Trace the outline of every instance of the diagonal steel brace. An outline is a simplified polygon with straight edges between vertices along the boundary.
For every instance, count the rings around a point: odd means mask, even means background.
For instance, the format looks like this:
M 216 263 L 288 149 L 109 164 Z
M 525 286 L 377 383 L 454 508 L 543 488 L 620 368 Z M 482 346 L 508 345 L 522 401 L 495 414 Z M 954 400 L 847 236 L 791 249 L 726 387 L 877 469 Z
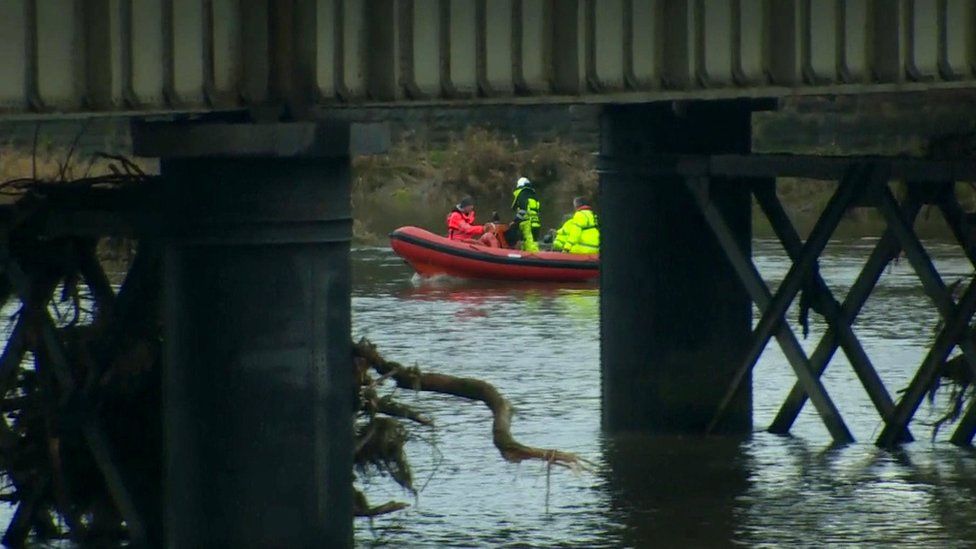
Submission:
M 838 346 L 842 347 L 858 377 L 883 420 L 894 410 L 894 403 L 851 327 L 853 321 L 887 263 L 895 253 L 891 250 L 893 235 L 885 235 L 856 281 L 843 305 L 838 302 L 817 270 L 811 274 L 815 292 L 828 323 L 828 329 L 811 357 L 811 365 L 816 375 L 822 376 Z M 790 258 L 796 262 L 801 252 L 803 243 L 775 194 L 775 185 L 771 183 L 754 187 L 754 195 Z M 783 434 L 788 432 L 807 397 L 801 386 L 797 383 L 768 431 Z M 884 172 L 876 169 L 873 177 L 878 181 L 884 181 Z M 907 441 L 913 440 L 907 429 L 902 438 Z
M 976 242 L 974 242 L 974 227 L 970 224 L 955 195 L 952 182 L 947 182 L 944 187 L 942 199 L 939 203 L 939 208 L 958 242 L 962 247 L 968 259 L 976 268 Z M 968 406 L 951 438 L 952 443 L 962 446 L 970 445 L 976 432 L 976 400 L 973 400 Z M 976 380 L 976 362 L 965 360 L 971 371 L 972 379 Z M 971 332 L 963 335 L 964 340 L 972 342 Z
M 789 290 L 783 283 L 776 293 L 779 299 L 775 300 L 747 253 L 742 250 L 717 207 L 709 198 L 709 178 L 698 177 L 686 179 L 686 184 L 698 204 L 700 209 L 745 288 L 762 313 L 775 306 L 779 308 Z M 809 363 L 799 342 L 780 314 L 779 321 L 771 324 L 775 336 L 795 373 L 810 395 L 814 405 L 834 440 L 839 443 L 852 442 L 853 438 L 819 379 L 812 374 Z M 726 396 L 734 395 L 752 367 L 754 361 L 738 371 Z M 843 193 L 831 202 L 848 202 L 855 195 L 846 184 Z M 811 262 L 819 253 L 814 246 L 818 242 L 811 242 Z M 795 283 L 802 285 L 802 277 L 794 275 Z
M 879 208 L 903 249 L 922 283 L 923 287 L 936 306 L 945 323 L 936 340 L 882 432 L 877 441 L 878 446 L 891 446 L 897 442 L 896 433 L 907 426 L 938 373 L 938 369 L 945 361 L 954 346 L 958 344 L 963 352 L 966 361 L 972 365 L 976 358 L 976 347 L 970 338 L 961 338 L 976 308 L 976 282 L 971 282 L 958 306 L 953 301 L 949 292 L 910 225 L 899 212 L 896 201 L 889 188 L 885 186 L 879 189 Z
M 901 250 L 893 233 L 887 229 L 875 247 L 861 272 L 850 289 L 841 307 L 841 316 L 838 320 L 839 324 L 851 325 L 869 297 L 888 264 Z M 801 385 L 795 384 L 769 429 L 773 433 L 786 433 L 799 414 L 808 396 Z M 823 373 L 839 343 L 835 329 L 831 325 L 813 353 L 811 361 L 820 366 L 819 374 Z M 921 204 L 910 199 L 903 206 L 903 212 L 908 219 L 914 220 L 921 208 Z
M 859 166 L 852 166 L 841 182 L 814 228 L 806 245 L 802 244 L 797 257 L 776 292 L 768 308 L 762 312 L 762 317 L 753 332 L 752 342 L 747 355 L 719 406 L 709 426 L 709 432 L 718 424 L 746 376 L 754 367 L 776 329 L 781 325 L 786 326 L 784 316 L 790 304 L 816 266 L 816 261 L 851 202 L 857 197 L 858 174 L 865 169 Z

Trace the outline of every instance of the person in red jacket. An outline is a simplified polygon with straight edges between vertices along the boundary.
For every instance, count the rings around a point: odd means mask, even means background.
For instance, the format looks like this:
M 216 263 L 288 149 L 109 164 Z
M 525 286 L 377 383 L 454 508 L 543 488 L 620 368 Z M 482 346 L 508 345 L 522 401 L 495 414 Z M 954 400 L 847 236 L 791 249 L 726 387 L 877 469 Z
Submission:
M 469 196 L 464 196 L 447 217 L 448 234 L 448 238 L 452 240 L 475 240 L 485 233 L 485 225 L 475 225 L 474 200 Z

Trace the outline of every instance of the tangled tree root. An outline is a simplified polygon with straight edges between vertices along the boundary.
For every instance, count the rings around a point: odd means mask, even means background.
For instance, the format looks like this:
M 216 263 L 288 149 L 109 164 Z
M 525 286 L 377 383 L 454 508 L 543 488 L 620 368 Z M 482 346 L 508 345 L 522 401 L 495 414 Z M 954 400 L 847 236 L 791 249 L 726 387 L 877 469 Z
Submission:
M 932 422 L 931 439 L 934 441 L 943 426 L 954 423 L 960 418 L 966 402 L 975 396 L 972 384 L 972 375 L 964 357 L 959 355 L 943 363 L 927 394 L 929 404 L 934 405 L 936 396 L 942 388 L 948 386 L 949 391 L 947 407 L 939 418 Z
M 363 517 L 370 518 L 399 511 L 409 507 L 407 503 L 392 501 L 376 506 L 370 506 L 364 494 L 358 490 L 354 490 L 353 512 L 356 517 Z
M 976 396 L 976 390 L 973 386 L 973 376 L 972 371 L 963 355 L 958 355 L 941 364 L 936 375 L 928 389 L 927 396 L 930 407 L 934 405 L 936 397 L 943 387 L 948 387 L 949 393 L 946 408 L 942 411 L 942 415 L 932 422 L 931 440 L 935 440 L 943 426 L 957 422 L 961 416 L 966 402 Z M 967 278 L 960 278 L 951 283 L 947 288 L 955 301 L 960 300 Z M 965 337 L 969 337 L 972 342 L 976 343 L 976 329 L 969 331 Z M 933 333 L 937 333 L 944 328 L 944 321 L 940 320 Z
M 374 345 L 364 338 L 353 344 L 354 356 L 383 376 L 392 378 L 400 388 L 446 394 L 483 402 L 491 411 L 493 415 L 492 435 L 494 444 L 505 460 L 516 463 L 526 460 L 541 460 L 553 465 L 579 470 L 586 469 L 591 463 L 574 454 L 558 450 L 531 447 L 517 442 L 511 434 L 512 406 L 493 385 L 482 380 L 430 373 L 424 373 L 414 367 L 406 367 L 399 363 L 387 360 L 381 356 Z

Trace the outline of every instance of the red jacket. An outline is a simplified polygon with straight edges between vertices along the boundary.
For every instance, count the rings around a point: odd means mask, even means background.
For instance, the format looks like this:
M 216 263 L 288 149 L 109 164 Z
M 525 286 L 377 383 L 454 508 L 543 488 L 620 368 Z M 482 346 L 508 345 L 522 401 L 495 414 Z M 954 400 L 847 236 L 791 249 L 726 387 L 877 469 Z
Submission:
M 447 217 L 448 233 L 448 238 L 452 240 L 465 240 L 472 239 L 481 235 L 484 233 L 484 225 L 474 225 L 475 215 L 473 211 L 467 214 L 455 208 Z

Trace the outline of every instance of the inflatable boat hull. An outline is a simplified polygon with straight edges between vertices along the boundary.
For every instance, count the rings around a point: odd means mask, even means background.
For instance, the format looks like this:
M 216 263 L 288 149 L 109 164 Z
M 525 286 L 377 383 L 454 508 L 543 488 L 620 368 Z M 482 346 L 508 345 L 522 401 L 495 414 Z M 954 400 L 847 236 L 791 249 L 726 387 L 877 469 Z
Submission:
M 390 234 L 391 248 L 422 276 L 448 275 L 463 278 L 506 280 L 517 280 L 575 282 L 594 281 L 599 275 L 599 255 L 579 255 L 556 252 L 527 252 L 510 249 L 493 248 L 469 242 L 451 240 L 416 227 L 401 227 Z

